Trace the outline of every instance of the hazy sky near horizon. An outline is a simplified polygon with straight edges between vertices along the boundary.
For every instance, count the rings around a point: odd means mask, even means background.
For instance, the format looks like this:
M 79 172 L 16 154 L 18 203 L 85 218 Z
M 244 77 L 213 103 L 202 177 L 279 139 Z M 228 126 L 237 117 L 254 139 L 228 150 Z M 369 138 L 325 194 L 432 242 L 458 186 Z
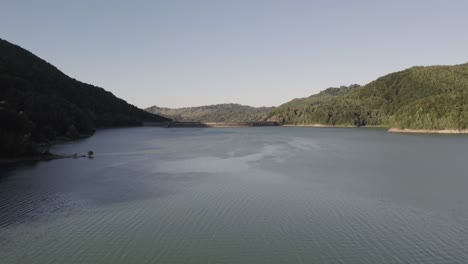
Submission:
M 133 104 L 142 107 L 154 106 L 179 107 L 232 102 L 256 106 L 278 105 L 294 98 L 308 96 L 328 87 L 352 84 L 365 84 L 385 74 L 416 65 L 457 64 L 468 62 L 468 1 L 404 0 L 381 1 L 377 0 L 354 1 L 234 0 L 230 1 L 214 0 L 159 1 L 147 0 L 126 1 L 122 0 L 108 1 L 82 0 L 78 1 L 48 0 L 38 1 L 0 0 L 0 37 L 23 47 L 51 63 L 73 78 L 102 87 Z

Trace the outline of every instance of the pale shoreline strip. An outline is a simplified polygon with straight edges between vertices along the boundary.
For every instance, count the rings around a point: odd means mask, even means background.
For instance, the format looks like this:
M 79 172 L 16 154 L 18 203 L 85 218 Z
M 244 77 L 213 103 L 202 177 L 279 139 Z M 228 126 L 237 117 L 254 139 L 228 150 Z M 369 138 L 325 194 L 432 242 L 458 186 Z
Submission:
M 440 130 L 420 129 L 403 129 L 395 128 L 391 128 L 387 131 L 393 133 L 418 133 L 437 134 L 468 134 L 468 130 L 467 129 L 463 130 L 451 129 Z
M 356 126 L 336 126 L 332 125 L 316 124 L 284 124 L 281 126 L 286 127 L 309 127 L 326 128 L 356 128 Z
M 387 128 L 389 127 L 381 126 L 376 126 L 372 125 L 366 126 L 359 126 L 361 127 L 350 125 L 333 125 L 315 124 L 284 124 L 283 127 L 307 127 L 326 128 Z

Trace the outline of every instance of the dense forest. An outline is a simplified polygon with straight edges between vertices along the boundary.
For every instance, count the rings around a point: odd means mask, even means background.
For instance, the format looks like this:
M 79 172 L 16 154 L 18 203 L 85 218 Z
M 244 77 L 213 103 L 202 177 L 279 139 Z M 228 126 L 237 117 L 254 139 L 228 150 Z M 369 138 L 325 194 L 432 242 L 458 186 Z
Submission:
M 216 105 L 212 105 L 195 107 L 177 108 L 162 108 L 155 106 L 144 109 L 148 112 L 161 115 L 172 119 L 178 121 L 205 122 L 241 122 L 262 121 L 266 119 L 269 113 L 275 109 L 274 107 L 254 107 L 237 104 L 220 104 Z
M 447 66 L 414 67 L 382 77 L 364 86 L 353 85 L 348 87 L 330 88 L 318 94 L 306 98 L 296 99 L 282 105 L 270 113 L 268 117 L 273 118 L 285 124 L 322 124 L 340 126 L 380 126 L 416 129 L 467 129 L 468 125 L 468 64 Z
M 0 157 L 15 157 L 35 154 L 41 150 L 37 147 L 58 139 L 73 139 L 92 134 L 98 127 L 141 125 L 143 121 L 161 122 L 169 120 L 157 115 L 151 114 L 125 102 L 104 89 L 80 82 L 69 77 L 50 64 L 22 48 L 0 39 L 0 120 L 2 124 L 0 130 Z
M 0 120 L 2 124 L 0 128 L 0 157 L 15 157 L 34 154 L 40 151 L 40 145 L 59 139 L 73 139 L 90 135 L 99 127 L 142 125 L 142 121 L 163 122 L 172 119 L 179 121 L 230 122 L 276 120 L 281 123 L 298 125 L 317 124 L 340 126 L 380 126 L 415 129 L 468 129 L 468 65 L 415 67 L 386 75 L 364 86 L 354 85 L 331 88 L 306 98 L 295 99 L 278 107 L 262 107 L 258 108 L 236 104 L 224 104 L 174 109 L 154 107 L 148 108 L 144 111 L 126 102 L 101 88 L 80 82 L 69 77 L 50 64 L 24 49 L 0 38 Z

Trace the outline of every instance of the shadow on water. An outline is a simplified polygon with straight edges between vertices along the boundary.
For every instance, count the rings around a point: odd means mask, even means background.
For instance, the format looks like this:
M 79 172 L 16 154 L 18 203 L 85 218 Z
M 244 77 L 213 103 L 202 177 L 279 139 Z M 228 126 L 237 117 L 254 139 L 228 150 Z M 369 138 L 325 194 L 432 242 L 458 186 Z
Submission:
M 20 162 L 6 163 L 0 164 L 0 183 L 10 177 L 16 172 L 22 170 L 33 169 L 40 162 L 50 162 L 48 161 L 24 161 Z
M 113 157 L 96 157 L 92 159 L 71 159 L 42 162 L 29 162 L 4 165 L 0 166 L 0 228 L 18 225 L 30 222 L 42 222 L 49 221 L 57 217 L 62 217 L 75 214 L 95 208 L 101 208 L 122 203 L 129 203 L 142 200 L 154 199 L 173 194 L 177 191 L 174 186 L 179 186 L 200 178 L 192 175 L 183 174 L 177 175 L 166 175 L 148 170 L 148 163 L 141 160 L 126 161 L 129 157 L 123 156 L 117 159 Z
M 99 131 L 92 137 L 77 141 L 56 145 L 52 151 L 57 154 L 84 153 L 91 149 L 97 153 L 94 159 L 65 159 L 46 161 L 29 161 L 7 164 L 0 164 L 0 228 L 35 221 L 47 221 L 55 217 L 80 213 L 81 211 L 104 207 L 122 203 L 129 203 L 137 201 L 164 197 L 181 190 L 184 185 L 190 186 L 193 182 L 200 179 L 201 175 L 190 174 L 162 174 L 154 170 L 158 157 L 154 156 L 159 144 L 169 139 L 191 137 L 202 137 L 207 135 L 205 129 L 179 129 L 173 132 L 168 129 L 136 128 L 105 130 Z M 210 133 L 223 135 L 233 133 L 223 129 L 211 130 Z M 158 140 L 156 145 L 147 144 L 157 135 Z M 110 155 L 100 155 L 103 153 L 110 153 Z M 145 139 L 140 142 L 140 138 Z

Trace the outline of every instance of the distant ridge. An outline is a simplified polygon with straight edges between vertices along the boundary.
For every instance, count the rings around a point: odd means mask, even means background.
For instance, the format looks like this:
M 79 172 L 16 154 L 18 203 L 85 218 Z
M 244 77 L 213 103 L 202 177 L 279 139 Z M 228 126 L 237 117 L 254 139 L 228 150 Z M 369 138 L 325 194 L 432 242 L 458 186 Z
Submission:
M 241 122 L 262 121 L 266 120 L 267 116 L 276 107 L 254 107 L 243 105 L 230 103 L 228 104 L 220 104 L 194 107 L 174 108 L 164 108 L 156 106 L 149 107 L 145 109 L 148 112 L 161 115 L 176 121 L 191 122 Z
M 275 119 L 284 124 L 296 125 L 317 124 L 336 126 L 377 126 L 392 127 L 400 129 L 425 130 L 465 130 L 468 126 L 468 63 L 454 66 L 419 66 L 386 75 L 364 86 L 342 87 L 333 94 L 328 93 L 328 89 L 318 94 L 306 98 L 296 99 L 282 105 L 270 113 L 269 117 Z
M 24 49 L 0 38 L 0 117 L 2 124 L 0 131 L 0 157 L 13 157 L 33 154 L 37 149 L 37 144 L 59 139 L 72 139 L 92 134 L 96 128 L 112 126 L 130 126 L 141 125 L 143 121 L 159 122 L 168 121 L 168 119 L 160 116 L 148 113 L 126 102 L 101 88 L 80 82 L 67 76 L 52 65 Z

